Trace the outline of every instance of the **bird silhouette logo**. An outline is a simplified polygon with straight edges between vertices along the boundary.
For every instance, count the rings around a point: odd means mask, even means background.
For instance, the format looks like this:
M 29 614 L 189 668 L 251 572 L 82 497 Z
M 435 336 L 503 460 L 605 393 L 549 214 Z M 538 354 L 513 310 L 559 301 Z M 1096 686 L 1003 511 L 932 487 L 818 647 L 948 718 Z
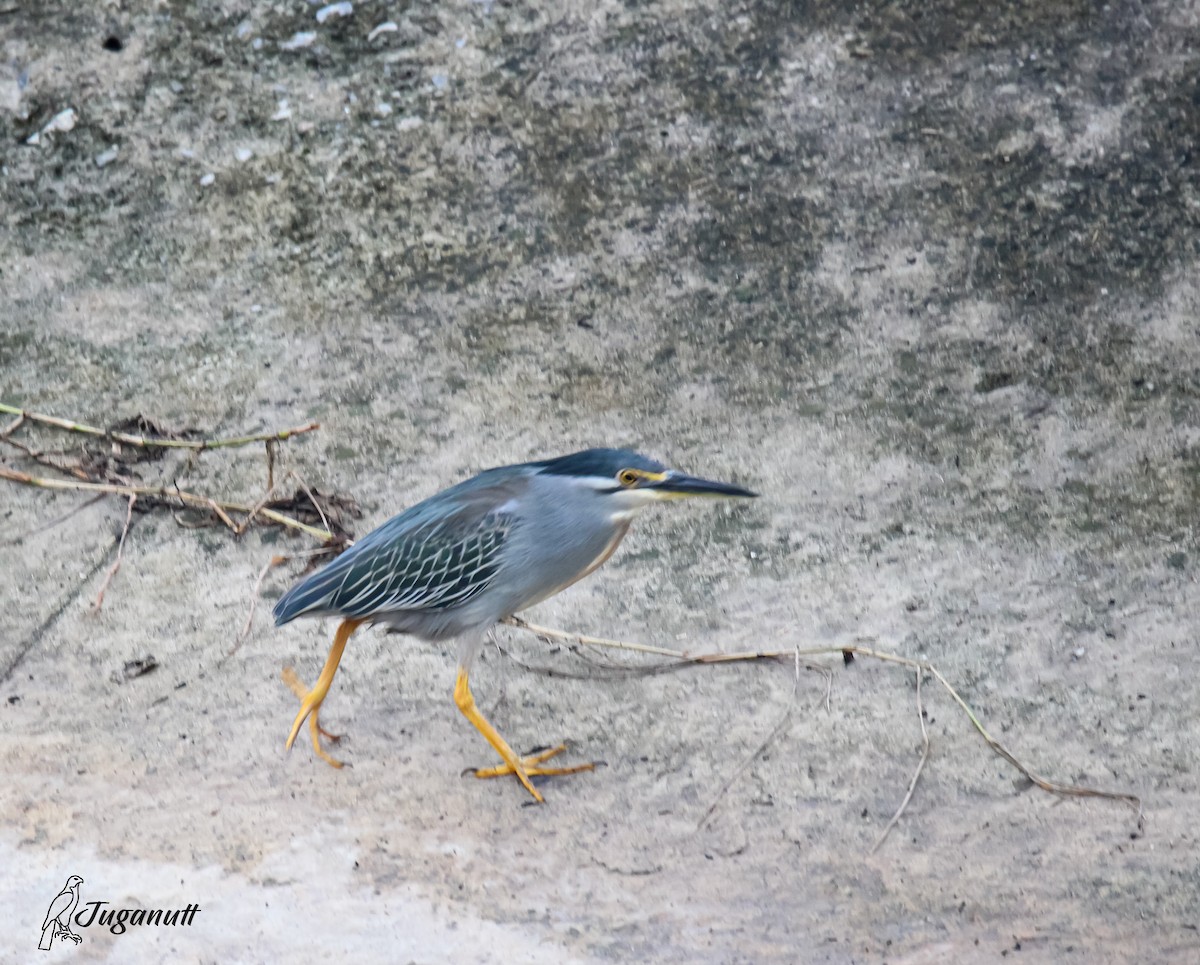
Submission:
M 39 943 L 39 950 L 50 950 L 54 939 L 69 939 L 77 945 L 82 941 L 81 937 L 72 931 L 70 925 L 80 899 L 80 886 L 83 882 L 82 878 L 73 874 L 67 880 L 62 889 L 50 904 L 42 929 L 41 939 Z

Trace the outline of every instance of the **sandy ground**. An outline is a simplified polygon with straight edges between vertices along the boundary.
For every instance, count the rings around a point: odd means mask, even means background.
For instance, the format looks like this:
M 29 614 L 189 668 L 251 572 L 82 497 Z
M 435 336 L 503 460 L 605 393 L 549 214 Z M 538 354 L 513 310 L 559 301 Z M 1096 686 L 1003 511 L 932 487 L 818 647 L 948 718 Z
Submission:
M 615 675 L 526 635 L 502 631 L 473 677 L 479 704 L 518 748 L 569 738 L 572 760 L 603 759 L 597 773 L 546 782 L 547 806 L 532 808 L 518 784 L 461 777 L 490 754 L 451 703 L 455 651 L 369 630 L 351 644 L 324 714 L 352 766 L 339 772 L 282 743 L 296 707 L 279 669 L 317 674 L 333 626 L 310 621 L 272 629 L 264 611 L 294 574 L 272 572 L 253 634 L 227 660 L 263 563 L 306 540 L 261 529 L 236 542 L 217 529 L 184 529 L 167 513 L 138 514 L 101 612 L 90 607 L 116 551 L 125 502 L 0 484 L 0 960 L 248 962 L 354 955 L 361 961 L 1193 962 L 1200 959 L 1198 524 L 1200 520 L 1200 11 L 1195 3 L 888 4 L 364 2 L 319 24 L 312 4 L 215 1 L 0 4 L 0 400 L 107 426 L 137 414 L 223 436 L 320 420 L 321 431 L 283 446 L 280 469 L 362 503 L 358 532 L 484 466 L 625 443 L 688 470 L 753 486 L 764 498 L 743 506 L 682 505 L 646 517 L 604 570 L 527 615 L 551 626 L 687 649 L 865 645 L 933 661 L 1012 750 L 1045 776 L 1143 795 L 1145 831 L 1120 803 L 1053 799 L 988 752 L 944 693 L 923 687 L 933 754 L 902 822 L 878 853 L 870 849 L 903 795 L 921 749 L 911 673 L 864 659 L 834 669 L 828 710 L 821 675 L 777 662 L 708 667 L 655 676 Z M 201 907 L 190 928 L 82 929 L 83 944 L 36 951 L 46 906 L 71 873 L 83 877 L 82 899 L 133 908 Z M 263 492 L 266 465 L 259 448 L 141 465 L 142 478 L 251 501 Z M 80 439 L 21 429 L 23 442 L 79 453 Z M 125 663 L 151 654 L 156 671 L 117 683 Z M 9 446 L 1 464 L 42 472 Z M 74 126 L 32 137 L 70 108 Z M 788 724 L 740 772 L 789 709 Z

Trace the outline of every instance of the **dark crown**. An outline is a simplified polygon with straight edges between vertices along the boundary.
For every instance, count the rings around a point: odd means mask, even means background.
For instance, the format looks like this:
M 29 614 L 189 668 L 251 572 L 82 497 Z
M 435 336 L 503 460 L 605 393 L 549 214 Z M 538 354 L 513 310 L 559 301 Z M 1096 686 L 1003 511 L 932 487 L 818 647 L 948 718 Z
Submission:
M 621 470 L 629 468 L 656 473 L 664 471 L 665 467 L 659 463 L 630 450 L 606 448 L 594 448 L 547 460 L 527 463 L 541 474 L 579 477 L 590 476 L 608 478 L 614 478 Z

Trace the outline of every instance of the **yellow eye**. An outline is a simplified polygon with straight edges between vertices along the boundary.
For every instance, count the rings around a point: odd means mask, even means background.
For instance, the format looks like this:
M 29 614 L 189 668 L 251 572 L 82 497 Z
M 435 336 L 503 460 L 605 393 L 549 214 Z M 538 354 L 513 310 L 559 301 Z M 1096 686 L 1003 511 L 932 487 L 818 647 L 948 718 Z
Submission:
M 618 479 L 621 484 L 626 487 L 632 487 L 636 485 L 640 478 L 639 474 L 633 470 L 629 469 L 624 469 L 618 475 Z

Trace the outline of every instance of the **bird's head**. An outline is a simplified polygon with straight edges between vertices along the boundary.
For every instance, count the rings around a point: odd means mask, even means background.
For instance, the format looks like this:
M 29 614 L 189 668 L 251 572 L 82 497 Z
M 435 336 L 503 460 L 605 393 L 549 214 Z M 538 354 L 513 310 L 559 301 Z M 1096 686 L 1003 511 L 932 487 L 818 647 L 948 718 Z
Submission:
M 756 493 L 735 485 L 701 478 L 678 471 L 632 451 L 620 449 L 591 449 L 531 465 L 541 475 L 563 477 L 577 485 L 593 490 L 612 505 L 614 518 L 627 519 L 640 509 L 657 502 L 700 497 L 715 498 L 754 498 Z

